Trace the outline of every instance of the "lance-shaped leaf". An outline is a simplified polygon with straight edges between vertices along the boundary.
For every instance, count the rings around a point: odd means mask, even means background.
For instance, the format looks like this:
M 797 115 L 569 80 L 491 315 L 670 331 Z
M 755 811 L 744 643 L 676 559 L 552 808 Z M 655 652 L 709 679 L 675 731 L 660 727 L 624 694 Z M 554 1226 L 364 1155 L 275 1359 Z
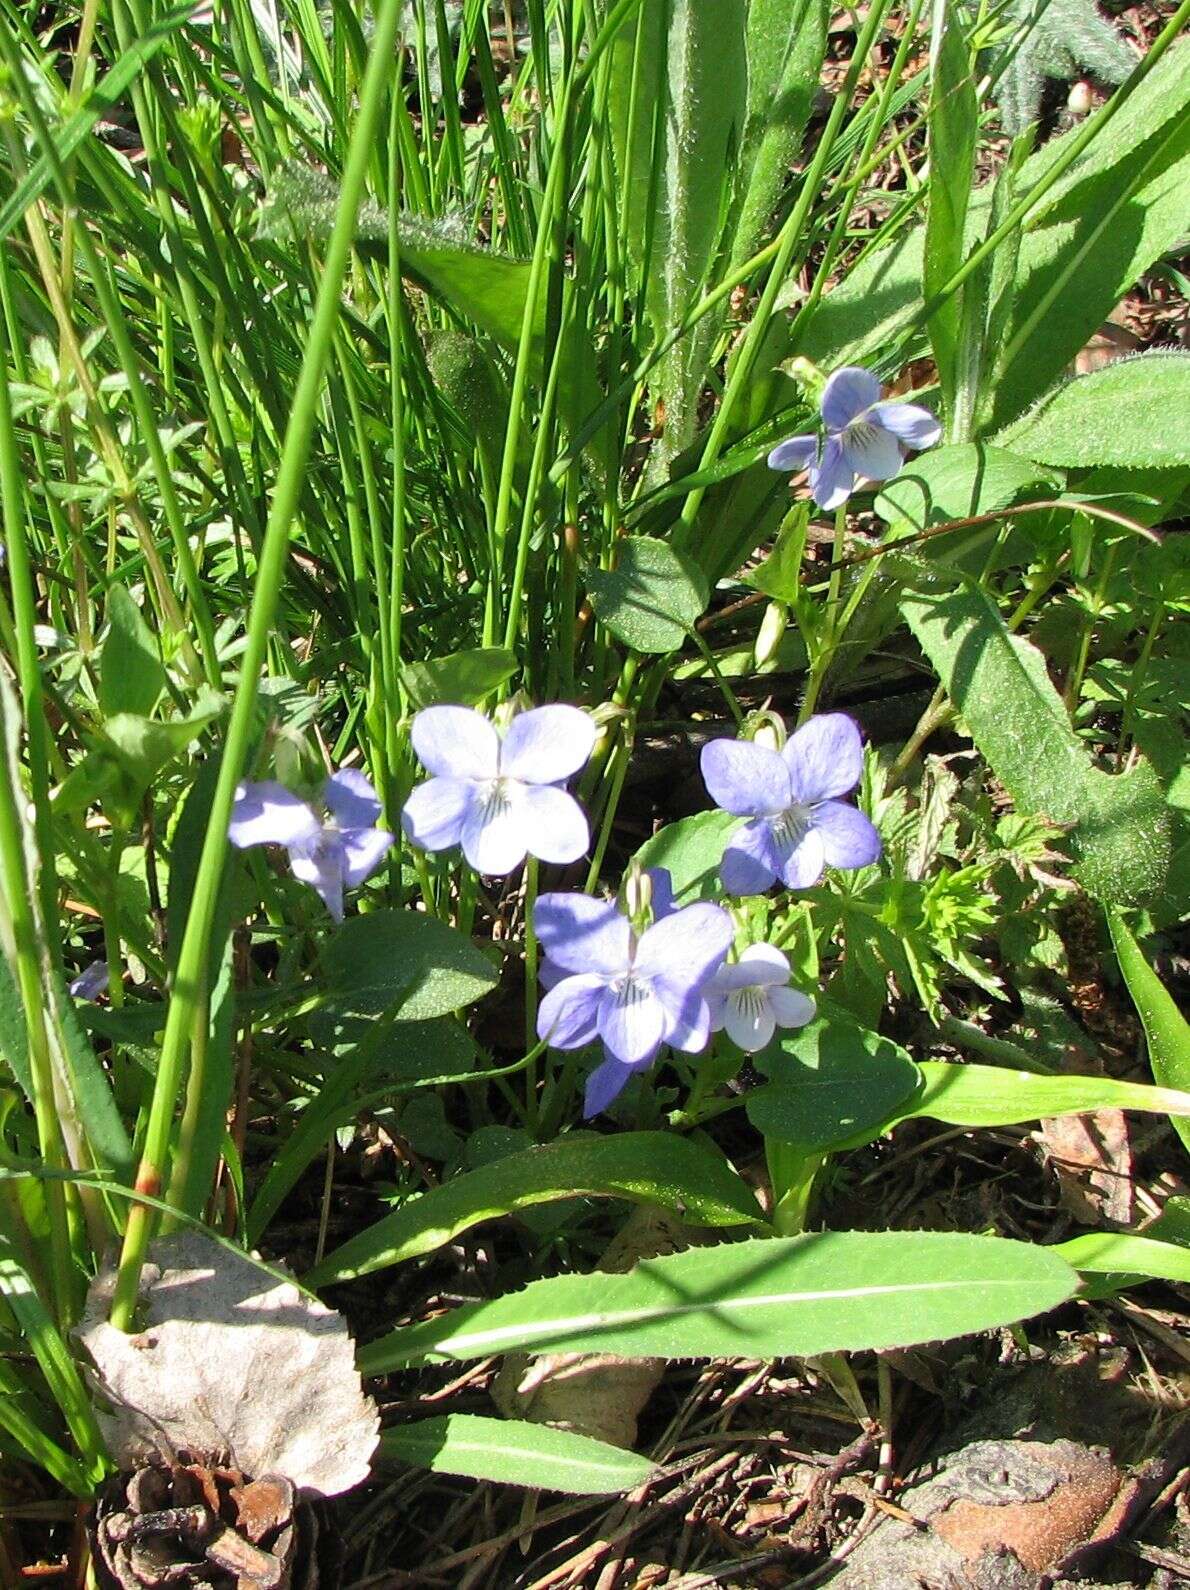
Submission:
M 349 1240 L 307 1275 L 306 1283 L 317 1286 L 366 1274 L 438 1248 L 474 1224 L 538 1204 L 581 1195 L 605 1195 L 655 1203 L 680 1210 L 689 1224 L 719 1226 L 763 1223 L 764 1217 L 752 1192 L 716 1151 L 675 1134 L 638 1132 L 605 1137 L 582 1133 L 514 1154 L 445 1182 Z
M 1144 1028 L 1153 1075 L 1164 1091 L 1181 1089 L 1183 1098 L 1190 1093 L 1190 1026 L 1144 956 L 1120 914 L 1112 910 L 1108 915 L 1110 931 L 1124 977 Z M 1190 1150 L 1190 1125 L 1183 1112 L 1171 1111 L 1174 1126 L 1186 1147 Z
M 458 1414 L 418 1421 L 382 1432 L 378 1458 L 470 1478 L 578 1494 L 612 1494 L 635 1488 L 656 1473 L 656 1466 L 643 1456 L 590 1437 L 525 1421 Z
M 1066 1114 L 1079 1114 L 1101 1109 L 1125 1109 L 1190 1118 L 1190 1092 L 1097 1076 L 1045 1075 L 986 1065 L 925 1061 L 917 1065 L 924 1086 L 911 1103 L 898 1109 L 896 1119 L 926 1117 L 954 1125 L 976 1128 L 1014 1124 Z
M 904 1346 L 988 1329 L 1048 1310 L 1072 1294 L 1078 1281 L 1069 1266 L 1049 1250 L 1000 1238 L 929 1232 L 830 1232 L 785 1239 L 755 1239 L 711 1249 L 700 1248 L 643 1262 L 624 1275 L 567 1276 L 535 1282 L 517 1294 L 461 1308 L 422 1324 L 401 1328 L 363 1350 L 359 1363 L 364 1374 L 376 1374 L 428 1358 L 461 1361 L 516 1350 L 620 1353 L 629 1356 L 767 1358 Z

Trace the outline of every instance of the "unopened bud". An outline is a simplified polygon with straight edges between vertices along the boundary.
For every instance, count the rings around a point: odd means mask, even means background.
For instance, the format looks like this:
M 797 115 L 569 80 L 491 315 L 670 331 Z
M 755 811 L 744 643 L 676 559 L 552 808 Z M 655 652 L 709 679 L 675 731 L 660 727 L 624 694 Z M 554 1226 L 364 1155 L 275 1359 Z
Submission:
M 744 732 L 745 736 L 761 746 L 781 752 L 786 742 L 786 731 L 784 722 L 781 716 L 767 707 L 752 715 L 746 720 Z
M 754 648 L 754 664 L 757 669 L 763 668 L 774 659 L 786 630 L 788 621 L 788 611 L 783 603 L 771 600 L 766 609 L 757 636 Z
M 1094 106 L 1094 98 L 1090 83 L 1080 80 L 1071 87 L 1067 101 L 1067 108 L 1072 115 L 1080 118 L 1086 116 Z
M 778 367 L 781 372 L 797 383 L 813 407 L 818 408 L 827 379 L 824 373 L 809 359 L 798 356 L 781 363 Z
M 622 884 L 622 896 L 624 912 L 638 932 L 647 927 L 651 918 L 652 881 L 648 873 L 641 868 L 638 860 L 634 859 L 630 863 Z
M 526 693 L 522 689 L 500 703 L 493 710 L 493 721 L 498 731 L 502 736 L 506 733 L 516 715 L 529 709 L 532 703 Z

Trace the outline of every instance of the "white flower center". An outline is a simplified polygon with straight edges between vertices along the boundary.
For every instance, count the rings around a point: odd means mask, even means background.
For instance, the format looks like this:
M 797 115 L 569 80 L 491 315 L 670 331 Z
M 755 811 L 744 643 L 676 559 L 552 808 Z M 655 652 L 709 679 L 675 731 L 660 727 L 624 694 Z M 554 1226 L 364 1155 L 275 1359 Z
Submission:
M 876 438 L 879 428 L 871 421 L 866 419 L 861 416 L 848 424 L 843 433 L 844 442 L 859 447 L 863 447 L 869 444 Z
M 764 1013 L 768 1001 L 764 989 L 758 985 L 746 985 L 733 991 L 729 997 L 736 1010 L 749 1021 L 754 1022 Z
M 811 807 L 795 801 L 771 821 L 771 830 L 774 842 L 782 853 L 787 855 L 793 852 L 805 836 L 811 825 Z
M 640 1004 L 650 997 L 651 990 L 647 979 L 642 978 L 634 970 L 630 969 L 613 978 L 609 985 L 619 1007 L 624 1008 Z
M 481 787 L 481 798 L 483 809 L 483 821 L 487 823 L 505 814 L 512 806 L 511 787 L 515 781 L 505 777 L 498 777 L 484 782 Z

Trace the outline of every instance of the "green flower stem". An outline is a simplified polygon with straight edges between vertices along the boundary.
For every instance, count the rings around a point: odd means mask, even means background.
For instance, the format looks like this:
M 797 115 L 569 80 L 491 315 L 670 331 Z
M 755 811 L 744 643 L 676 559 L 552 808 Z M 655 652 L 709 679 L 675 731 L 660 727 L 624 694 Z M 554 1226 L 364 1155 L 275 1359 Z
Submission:
M 266 656 L 286 564 L 291 529 L 305 481 L 305 471 L 325 371 L 333 346 L 340 310 L 340 294 L 347 271 L 358 213 L 389 81 L 402 0 L 384 0 L 379 9 L 356 122 L 351 139 L 333 231 L 328 244 L 315 309 L 291 411 L 262 548 L 241 671 L 179 957 L 135 1190 L 156 1197 L 163 1184 L 175 1110 L 195 1023 L 203 1006 L 211 932 L 227 847 L 227 833 L 235 793 L 254 728 L 260 674 Z M 126 1331 L 132 1327 L 140 1273 L 154 1221 L 151 1209 L 141 1202 L 130 1207 L 111 1312 L 112 1322 Z
M 773 1139 L 766 1139 L 766 1154 L 773 1200 L 772 1224 L 776 1234 L 783 1236 L 800 1235 L 806 1228 L 815 1179 L 827 1156 L 820 1154 L 802 1154 L 790 1145 Z
M 770 391 L 775 377 L 771 372 L 757 377 L 754 370 L 775 309 L 778 295 L 795 265 L 799 251 L 808 246 L 807 221 L 820 192 L 821 182 L 857 83 L 884 19 L 890 0 L 873 0 L 859 35 L 845 81 L 839 91 L 796 200 L 777 240 L 778 252 L 742 345 L 733 361 L 730 375 L 696 472 L 700 474 L 712 468 L 724 450 L 738 403 L 747 392 L 751 401 L 757 401 L 756 385 Z M 687 546 L 707 488 L 703 486 L 692 490 L 686 498 L 674 538 L 677 545 Z M 722 550 L 712 545 L 699 546 L 699 561 L 705 569 L 713 569 Z
M 549 261 L 549 247 L 566 200 L 569 166 L 569 139 L 564 132 L 555 145 L 549 167 L 530 270 L 512 385 L 493 530 L 493 541 L 498 552 L 504 548 L 511 516 L 512 496 L 538 308 L 540 304 Z M 534 494 L 526 492 L 515 568 L 504 633 L 504 646 L 513 647 L 519 630 L 534 504 Z M 573 66 L 563 81 L 557 108 L 557 122 L 565 129 L 572 115 L 574 75 Z M 560 342 L 550 375 L 561 368 Z
M 798 716 L 798 725 L 804 724 L 814 711 L 825 674 L 835 656 L 837 642 L 844 628 L 838 611 L 842 572 L 841 566 L 846 537 L 846 502 L 836 510 L 834 532 L 832 543 L 832 558 L 823 634 L 816 640 L 805 692 Z
M 533 912 L 538 892 L 538 860 L 531 856 L 526 860 L 524 901 L 525 975 L 525 1041 L 527 1053 L 533 1052 L 538 1043 L 536 1028 L 538 1000 L 537 978 L 538 974 L 539 948 L 533 920 Z M 531 1133 L 536 1134 L 539 1128 L 540 1102 L 538 1095 L 538 1069 L 535 1061 L 525 1067 L 525 1118 Z

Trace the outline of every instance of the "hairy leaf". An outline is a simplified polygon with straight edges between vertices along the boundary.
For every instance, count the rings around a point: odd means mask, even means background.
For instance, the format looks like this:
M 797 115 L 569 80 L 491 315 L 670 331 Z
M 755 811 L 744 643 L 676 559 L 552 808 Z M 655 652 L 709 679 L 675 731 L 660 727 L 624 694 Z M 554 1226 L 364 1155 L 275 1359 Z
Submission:
M 998 1238 L 927 1232 L 848 1233 L 824 1232 L 788 1239 L 754 1239 L 710 1249 L 700 1248 L 643 1262 L 624 1275 L 600 1275 L 595 1289 L 589 1276 L 574 1275 L 534 1282 L 520 1293 L 454 1310 L 441 1318 L 395 1331 L 361 1352 L 361 1369 L 371 1375 L 427 1358 L 465 1360 L 513 1350 L 619 1352 L 630 1356 L 766 1358 L 903 1346 L 994 1328 L 1050 1309 L 1071 1295 L 1078 1281 L 1069 1266 L 1047 1249 Z
M 1022 811 L 1071 828 L 1069 841 L 1077 859 L 1076 876 L 1091 893 L 1111 903 L 1125 904 L 1145 898 L 1161 887 L 1171 859 L 1170 813 L 1151 765 L 1144 761 L 1127 774 L 1111 776 L 1092 765 L 1048 676 L 1043 656 L 1034 646 L 1009 632 L 999 612 L 984 591 L 971 587 L 944 595 L 913 593 L 902 598 L 902 612 L 964 720 L 974 741 Z

